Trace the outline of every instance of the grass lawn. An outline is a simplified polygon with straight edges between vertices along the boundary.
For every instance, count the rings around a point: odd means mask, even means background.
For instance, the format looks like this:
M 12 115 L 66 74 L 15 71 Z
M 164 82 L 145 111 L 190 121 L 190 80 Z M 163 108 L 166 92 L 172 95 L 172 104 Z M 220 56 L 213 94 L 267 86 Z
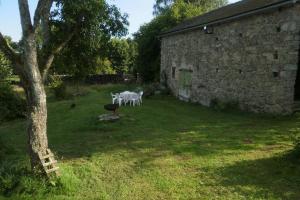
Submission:
M 9 81 L 12 82 L 10 81 L 16 82 L 20 82 L 20 80 L 19 76 L 15 75 L 10 76 L 8 79 L 7 77 L 7 81 Z
M 0 199 L 109 199 L 133 200 L 138 199 L 248 199 L 300 199 L 300 163 L 289 157 L 289 152 L 293 147 L 291 140 L 291 135 L 296 132 L 300 132 L 300 116 L 288 117 L 276 117 L 257 115 L 233 111 L 223 112 L 206 108 L 199 105 L 182 102 L 170 96 L 156 96 L 145 100 L 141 107 L 123 107 L 119 110 L 123 117 L 120 121 L 113 123 L 103 123 L 97 122 L 97 116 L 105 112 L 102 106 L 110 101 L 110 92 L 125 89 L 126 86 L 95 86 L 87 88 L 88 94 L 73 100 L 63 101 L 55 101 L 49 98 L 48 109 L 49 118 L 48 131 L 50 148 L 58 155 L 61 179 L 48 185 L 45 181 L 34 178 L 28 171 L 29 163 L 26 153 L 26 122 L 21 120 L 0 124 L 0 138 L 7 152 L 0 162 Z M 77 105 L 74 110 L 69 108 L 74 101 Z

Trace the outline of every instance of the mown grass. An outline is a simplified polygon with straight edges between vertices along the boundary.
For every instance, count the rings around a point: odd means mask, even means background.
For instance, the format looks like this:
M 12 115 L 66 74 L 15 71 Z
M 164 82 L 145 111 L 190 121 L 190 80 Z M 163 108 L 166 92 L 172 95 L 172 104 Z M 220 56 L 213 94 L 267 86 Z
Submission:
M 29 162 L 26 153 L 26 121 L 14 121 L 0 125 L 0 138 L 6 151 L 1 157 L 0 182 L 2 186 L 0 199 L 130 199 L 285 199 L 300 199 L 300 164 L 290 157 L 289 153 L 293 146 L 290 138 L 293 133 L 299 132 L 300 116 L 288 117 L 276 117 L 250 114 L 233 111 L 223 112 L 213 110 L 194 104 L 181 102 L 170 96 L 156 96 L 145 100 L 141 107 L 121 107 L 120 112 L 123 116 L 121 120 L 114 123 L 101 123 L 97 121 L 97 116 L 105 112 L 102 106 L 110 101 L 110 92 L 126 89 L 126 86 L 112 86 L 89 86 L 87 95 L 70 100 L 62 101 L 49 100 L 49 121 L 48 126 L 49 143 L 52 150 L 58 155 L 61 172 L 60 179 L 52 183 L 33 177 L 29 171 Z M 77 104 L 74 109 L 69 108 L 72 103 Z

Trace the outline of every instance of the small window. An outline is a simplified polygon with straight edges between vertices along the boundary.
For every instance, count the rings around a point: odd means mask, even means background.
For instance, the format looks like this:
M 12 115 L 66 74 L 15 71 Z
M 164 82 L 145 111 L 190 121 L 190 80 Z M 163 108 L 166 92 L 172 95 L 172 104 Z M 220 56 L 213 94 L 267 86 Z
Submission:
M 241 33 L 239 33 L 239 37 L 243 37 L 243 34 Z
M 244 72 L 240 69 L 239 68 L 239 73 L 242 74 Z
M 276 77 L 274 78 L 279 77 L 279 72 L 273 72 L 273 77 Z
M 277 32 L 281 32 L 281 26 L 277 26 L 276 29 Z
M 176 67 L 172 67 L 172 78 L 175 79 L 176 71 Z
M 219 68 L 216 68 L 216 73 L 220 72 L 219 71 Z
M 278 51 L 275 51 L 274 55 L 273 55 L 275 60 L 277 60 L 279 58 L 278 53 Z

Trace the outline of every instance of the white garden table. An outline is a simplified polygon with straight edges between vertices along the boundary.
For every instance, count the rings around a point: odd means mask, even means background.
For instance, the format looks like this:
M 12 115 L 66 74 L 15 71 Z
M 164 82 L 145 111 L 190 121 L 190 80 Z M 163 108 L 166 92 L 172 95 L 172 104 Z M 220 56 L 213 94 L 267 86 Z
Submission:
M 119 106 L 121 106 L 122 102 L 122 100 L 125 104 L 125 105 L 130 101 L 133 99 L 135 99 L 138 95 L 137 93 L 128 91 L 123 91 L 125 92 L 120 93 L 119 98 Z

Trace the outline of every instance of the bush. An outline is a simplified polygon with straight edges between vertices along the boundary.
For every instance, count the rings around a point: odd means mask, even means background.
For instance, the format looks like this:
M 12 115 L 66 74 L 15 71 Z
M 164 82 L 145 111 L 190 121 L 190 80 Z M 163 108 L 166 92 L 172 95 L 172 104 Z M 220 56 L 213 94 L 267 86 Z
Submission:
M 160 88 L 159 89 L 161 94 L 164 95 L 170 95 L 172 92 L 170 88 L 168 86 L 160 85 Z
M 169 88 L 162 85 L 158 83 L 153 83 L 145 85 L 142 87 L 137 87 L 135 90 L 135 92 L 139 92 L 142 91 L 144 92 L 143 96 L 146 98 L 150 97 L 157 94 L 165 95 L 169 95 L 171 94 L 171 90 Z
M 154 83 L 146 85 L 142 88 L 144 88 L 144 92 L 143 96 L 146 98 L 150 97 L 154 95 L 158 88 L 158 84 Z
M 240 107 L 239 106 L 238 102 L 233 101 L 229 101 L 227 102 L 221 101 L 217 99 L 213 99 L 210 104 L 210 107 L 214 108 L 212 109 L 221 110 L 236 110 Z
M 62 84 L 54 88 L 52 88 L 54 92 L 55 97 L 58 99 L 66 99 L 68 97 L 66 88 L 65 84 Z
M 12 120 L 18 118 L 25 117 L 26 109 L 26 104 L 25 100 L 21 98 L 18 94 L 13 91 L 12 87 L 8 84 L 3 84 L 3 82 L 0 86 L 0 122 L 5 120 Z
M 68 98 L 69 96 L 67 92 L 67 89 L 65 84 L 61 79 L 60 77 L 56 76 L 50 76 L 49 81 L 49 86 L 52 90 L 54 94 L 55 98 L 60 100 Z
M 300 161 L 300 135 L 299 131 L 300 131 L 299 129 L 293 130 L 293 132 L 294 132 L 292 137 L 293 138 L 291 138 L 294 145 L 294 148 L 291 153 L 293 153 L 291 154 Z
M 0 82 L 6 81 L 6 79 L 10 77 L 12 74 L 12 70 L 10 62 L 6 59 L 2 53 L 0 51 L 0 67 L 1 65 L 0 70 Z

